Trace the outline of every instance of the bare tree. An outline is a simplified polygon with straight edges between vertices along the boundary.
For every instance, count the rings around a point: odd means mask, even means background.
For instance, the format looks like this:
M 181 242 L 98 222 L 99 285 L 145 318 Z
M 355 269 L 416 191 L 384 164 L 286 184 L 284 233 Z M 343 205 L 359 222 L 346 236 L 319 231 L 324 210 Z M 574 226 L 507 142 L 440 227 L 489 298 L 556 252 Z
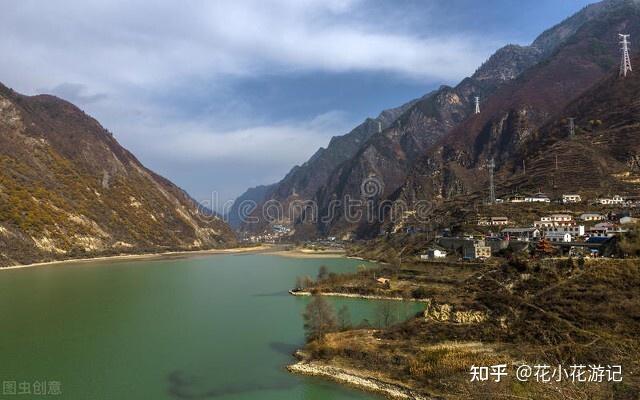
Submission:
M 317 278 L 319 281 L 327 278 L 329 274 L 328 269 L 326 265 L 320 265 L 318 273 Z
M 322 339 L 325 334 L 336 330 L 337 324 L 335 312 L 332 306 L 328 303 L 326 299 L 318 295 L 314 295 L 308 304 L 303 314 L 304 323 L 304 327 L 307 339 L 310 341 L 318 339 Z
M 338 311 L 337 318 L 338 316 L 338 325 L 341 330 L 345 330 L 351 328 L 351 316 L 348 307 L 344 304 Z
M 312 286 L 313 284 L 313 279 L 309 276 L 305 276 L 303 278 L 302 276 L 302 281 L 301 281 L 303 289 L 304 288 L 308 288 Z
M 376 307 L 376 317 L 377 325 L 382 328 L 386 328 L 392 325 L 396 321 L 397 313 L 397 304 L 393 301 L 380 301 Z

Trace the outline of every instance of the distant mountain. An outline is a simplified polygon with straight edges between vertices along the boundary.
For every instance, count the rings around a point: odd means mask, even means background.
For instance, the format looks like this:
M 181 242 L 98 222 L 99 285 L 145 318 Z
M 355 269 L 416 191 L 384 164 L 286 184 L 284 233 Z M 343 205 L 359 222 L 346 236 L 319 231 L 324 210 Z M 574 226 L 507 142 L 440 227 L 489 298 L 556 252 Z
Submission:
M 606 80 L 604 84 L 599 83 L 608 76 L 617 74 L 620 56 L 618 41 L 618 32 L 630 33 L 634 37 L 640 37 L 640 2 L 628 0 L 613 0 L 599 3 L 583 11 L 591 18 L 582 18 L 583 23 L 570 37 L 547 58 L 498 91 L 485 102 L 482 113 L 469 118 L 436 144 L 414 165 L 414 169 L 397 195 L 398 198 L 410 203 L 420 200 L 427 200 L 437 203 L 473 194 L 481 201 L 486 200 L 488 183 L 487 161 L 495 159 L 499 195 L 519 190 L 537 191 L 541 189 L 553 195 L 568 191 L 605 195 L 617 190 L 632 190 L 611 173 L 620 173 L 620 163 L 633 163 L 632 156 L 635 141 L 617 131 L 615 136 L 622 141 L 616 146 L 608 143 L 610 139 L 599 136 L 609 128 L 615 128 L 604 121 L 616 121 L 616 116 L 633 110 L 632 97 L 625 99 L 629 104 L 613 109 L 613 88 L 621 88 L 623 82 L 613 78 Z M 590 132 L 573 140 L 568 140 L 568 117 L 576 117 L 579 132 Z M 635 76 L 625 81 L 634 88 Z M 633 119 L 626 119 L 627 128 L 633 126 Z M 621 148 L 627 148 L 628 152 L 621 152 Z
M 199 214 L 197 203 L 182 190 L 166 179 L 147 169 L 95 120 L 70 103 L 50 95 L 23 96 L 0 84 L 0 266 L 65 258 L 154 251 L 204 249 L 235 244 L 235 236 L 231 229 L 217 217 Z
M 379 184 L 376 202 L 400 200 L 410 204 L 418 200 L 442 201 L 479 190 L 486 184 L 486 161 L 495 157 L 500 174 L 507 164 L 514 168 L 523 147 L 532 133 L 549 121 L 560 110 L 605 76 L 618 62 L 617 32 L 624 31 L 637 38 L 639 0 L 607 0 L 589 6 L 540 35 L 530 46 L 509 45 L 500 49 L 472 75 L 453 88 L 445 86 L 409 104 L 395 120 L 380 132 L 375 131 L 357 146 L 353 143 L 349 153 L 356 149 L 352 157 L 338 163 L 322 164 L 306 169 L 306 181 L 321 177 L 301 191 L 302 185 L 279 185 L 264 200 L 275 199 L 289 203 L 293 200 L 313 200 L 318 206 L 318 215 L 323 218 L 315 224 L 301 223 L 308 215 L 303 211 L 284 221 L 294 227 L 298 237 L 325 235 L 340 235 L 352 232 L 365 236 L 377 233 L 378 227 L 368 222 L 357 224 L 345 220 L 344 198 L 362 199 L 362 182 L 373 179 Z M 481 114 L 474 115 L 474 96 L 481 97 Z M 282 182 L 295 182 L 296 168 Z
M 275 183 L 271 185 L 262 185 L 248 189 L 240 196 L 235 200 L 227 215 L 227 221 L 232 228 L 237 229 L 241 227 L 245 217 L 251 214 L 255 205 L 262 204 L 265 200 L 268 194 L 272 192 L 276 185 Z
M 525 69 L 539 60 L 542 53 L 538 48 L 509 45 L 496 52 L 471 78 L 467 78 L 455 88 L 444 86 L 420 98 L 393 109 L 385 110 L 376 119 L 368 119 L 349 133 L 332 139 L 327 149 L 320 148 L 304 165 L 294 167 L 284 179 L 275 185 L 265 194 L 264 201 L 277 200 L 286 211 L 292 201 L 316 201 L 326 213 L 327 204 L 335 196 L 353 195 L 359 197 L 359 189 L 363 178 L 373 175 L 382 177 L 389 194 L 403 183 L 409 164 L 439 138 L 467 117 L 472 110 L 473 96 L 487 96 L 503 83 L 517 76 Z M 298 234 L 304 231 L 294 218 L 285 218 L 284 223 L 298 226 Z M 263 223 L 242 226 L 246 230 L 265 229 Z M 316 235 L 315 228 L 303 235 Z
M 369 118 L 345 135 L 333 137 L 327 147 L 318 149 L 314 155 L 306 162 L 300 166 L 295 166 L 280 182 L 270 185 L 249 189 L 235 201 L 230 214 L 232 226 L 236 227 L 239 206 L 243 201 L 250 200 L 256 201 L 259 205 L 258 211 L 266 200 L 272 200 L 278 201 L 286 208 L 292 200 L 311 199 L 320 187 L 324 186 L 330 173 L 342 163 L 353 157 L 366 141 L 374 134 L 379 131 L 387 128 L 404 112 L 419 100 L 413 100 L 399 107 L 386 110 L 380 113 L 377 118 Z M 247 224 L 241 227 L 246 230 L 259 230 L 265 228 L 265 224 L 262 220 L 259 224 Z

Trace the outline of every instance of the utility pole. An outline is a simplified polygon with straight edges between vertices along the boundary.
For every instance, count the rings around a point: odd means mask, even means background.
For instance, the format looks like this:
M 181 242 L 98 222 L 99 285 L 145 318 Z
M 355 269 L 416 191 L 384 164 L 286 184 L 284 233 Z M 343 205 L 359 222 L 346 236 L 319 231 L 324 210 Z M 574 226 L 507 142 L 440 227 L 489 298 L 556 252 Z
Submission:
M 631 63 L 629 53 L 629 40 L 630 34 L 619 34 L 621 41 L 619 42 L 621 45 L 622 56 L 620 68 L 620 76 L 625 77 L 627 76 L 627 73 L 632 71 Z
M 480 97 L 476 96 L 475 99 L 475 114 L 480 114 Z
M 494 177 L 495 163 L 493 158 L 492 158 L 489 163 L 488 167 L 489 171 L 489 204 L 495 204 L 496 198 L 495 192 Z
M 568 117 L 569 127 L 569 137 L 573 138 L 575 135 L 575 118 L 571 117 L 569 119 Z

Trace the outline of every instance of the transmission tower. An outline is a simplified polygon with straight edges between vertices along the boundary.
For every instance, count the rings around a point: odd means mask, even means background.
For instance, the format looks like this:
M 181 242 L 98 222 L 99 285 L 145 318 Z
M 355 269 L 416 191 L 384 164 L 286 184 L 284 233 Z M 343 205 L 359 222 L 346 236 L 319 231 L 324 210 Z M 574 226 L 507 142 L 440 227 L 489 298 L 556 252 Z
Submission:
M 574 137 L 575 135 L 575 118 L 571 117 L 572 118 L 568 118 L 569 126 L 569 135 L 570 137 Z
M 631 63 L 629 53 L 629 40 L 630 34 L 619 34 L 621 41 L 619 42 L 621 45 L 622 56 L 620 68 L 620 76 L 625 77 L 627 76 L 627 73 L 632 71 Z
M 493 158 L 492 158 L 489 163 L 488 167 L 489 171 L 489 204 L 495 204 L 496 198 L 495 192 L 494 177 L 495 163 Z
M 480 112 L 480 97 L 476 96 L 475 99 L 475 114 L 479 114 Z

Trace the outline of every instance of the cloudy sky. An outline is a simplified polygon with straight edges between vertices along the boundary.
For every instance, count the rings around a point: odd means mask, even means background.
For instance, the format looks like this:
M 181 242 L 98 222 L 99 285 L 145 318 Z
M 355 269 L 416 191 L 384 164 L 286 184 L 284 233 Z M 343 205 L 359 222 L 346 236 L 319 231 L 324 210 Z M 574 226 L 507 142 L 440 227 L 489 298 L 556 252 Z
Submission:
M 221 200 L 232 199 L 248 187 L 278 181 L 292 166 L 303 162 L 332 136 L 346 133 L 365 118 L 415 98 L 444 83 L 454 84 L 474 71 L 495 49 L 507 43 L 528 44 L 544 30 L 594 1 L 584 0 L 237 0 L 94 0 L 21 1 L 0 0 L 0 82 L 24 94 L 51 93 L 71 101 L 95 117 L 147 166 L 177 183 L 200 201 L 207 201 L 215 191 Z

